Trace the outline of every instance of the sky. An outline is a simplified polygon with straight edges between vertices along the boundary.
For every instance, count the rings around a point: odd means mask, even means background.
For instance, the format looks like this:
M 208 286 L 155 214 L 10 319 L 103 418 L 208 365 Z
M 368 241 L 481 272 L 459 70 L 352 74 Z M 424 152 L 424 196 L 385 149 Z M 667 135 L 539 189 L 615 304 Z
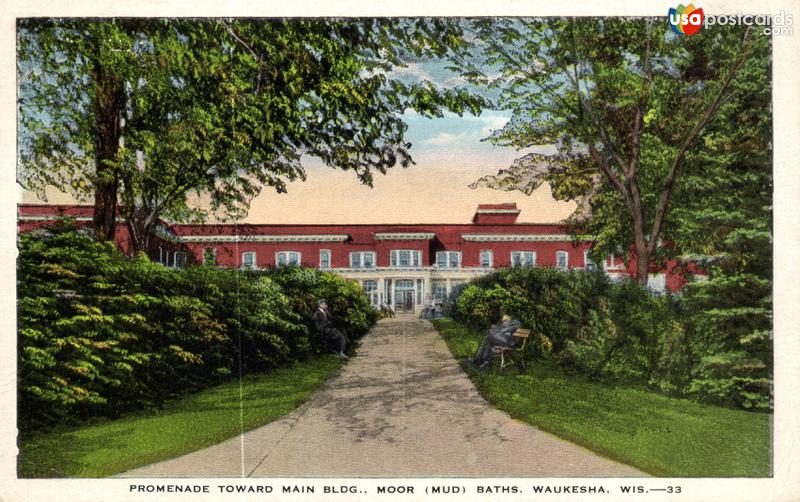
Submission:
M 288 193 L 278 194 L 267 187 L 253 202 L 244 223 L 469 223 L 479 203 L 515 202 L 521 210 L 518 222 L 551 223 L 560 221 L 569 216 L 575 207 L 573 203 L 554 200 L 546 183 L 530 196 L 517 192 L 507 192 L 490 189 L 472 189 L 467 186 L 482 176 L 496 173 L 530 150 L 518 151 L 508 147 L 500 147 L 483 140 L 507 122 L 510 116 L 507 112 L 499 110 L 485 110 L 478 116 L 447 113 L 441 118 L 425 118 L 413 112 L 404 113 L 404 120 L 407 124 L 406 138 L 412 145 L 409 152 L 416 163 L 408 168 L 396 167 L 389 169 L 386 175 L 376 174 L 373 188 L 361 185 L 355 174 L 324 166 L 318 159 L 304 157 L 302 161 L 307 173 L 307 180 L 288 183 Z M 427 63 L 411 63 L 396 73 L 403 79 L 410 81 L 429 80 L 446 88 L 461 83 L 460 78 L 439 64 Z M 49 203 L 72 203 L 72 198 L 51 188 L 47 193 Z M 21 191 L 21 202 L 40 202 L 33 194 Z

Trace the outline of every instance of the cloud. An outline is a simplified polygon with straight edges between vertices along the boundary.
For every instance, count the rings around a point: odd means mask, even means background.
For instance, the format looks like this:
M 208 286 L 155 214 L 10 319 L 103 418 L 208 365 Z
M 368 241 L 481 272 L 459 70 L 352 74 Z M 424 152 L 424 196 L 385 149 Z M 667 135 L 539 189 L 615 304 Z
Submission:
M 441 132 L 430 138 L 425 139 L 420 143 L 427 145 L 435 145 L 440 146 L 458 144 L 470 140 L 480 139 L 477 134 L 465 132 L 456 134 L 445 132 Z
M 393 67 L 389 75 L 391 76 L 406 77 L 416 80 L 424 80 L 435 81 L 434 77 L 419 63 L 409 63 L 404 67 Z
M 510 119 L 509 115 L 494 113 L 489 113 L 476 118 L 478 118 L 483 122 L 483 126 L 481 130 L 481 133 L 484 137 L 496 130 L 502 129 Z
M 443 118 L 435 119 L 422 118 L 412 113 L 407 114 L 407 118 L 411 118 L 412 126 L 419 135 L 414 143 L 419 145 L 432 146 L 445 146 L 462 145 L 466 147 L 471 147 L 491 135 L 493 131 L 501 129 L 509 121 L 509 116 L 502 112 L 488 111 L 479 116 L 465 115 L 461 117 L 447 112 Z

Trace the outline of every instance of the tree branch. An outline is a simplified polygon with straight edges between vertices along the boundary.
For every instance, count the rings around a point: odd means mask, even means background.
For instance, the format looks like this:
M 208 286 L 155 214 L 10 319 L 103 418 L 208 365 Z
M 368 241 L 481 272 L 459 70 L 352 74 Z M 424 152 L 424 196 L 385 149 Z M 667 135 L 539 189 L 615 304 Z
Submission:
M 657 238 L 660 233 L 665 217 L 668 211 L 669 203 L 673 194 L 677 175 L 684 162 L 686 154 L 698 137 L 700 133 L 711 120 L 725 98 L 725 93 L 744 63 L 748 52 L 752 27 L 748 27 L 744 34 L 739 55 L 727 77 L 718 91 L 716 96 L 686 137 L 680 147 L 671 165 L 657 208 L 648 243 L 648 251 L 652 253 L 657 245 Z
M 627 169 L 627 177 L 632 181 L 635 177 L 641 150 L 641 138 L 643 126 L 643 111 L 646 83 L 651 80 L 650 69 L 650 51 L 652 20 L 648 20 L 647 27 L 645 52 L 643 56 L 643 76 L 639 99 L 637 105 L 631 141 L 631 157 Z
M 574 77 L 566 67 L 562 67 L 563 72 L 572 83 L 578 98 L 579 104 L 589 116 L 592 120 L 600 135 L 601 140 L 621 169 L 625 169 L 626 163 L 620 154 L 618 149 L 605 128 L 604 124 L 597 115 L 591 95 L 591 91 L 587 88 L 586 99 L 584 99 L 580 84 L 580 77 L 577 71 L 578 60 L 579 60 L 577 47 L 574 34 L 574 20 L 570 19 L 570 36 L 572 43 L 573 55 Z M 610 170 L 612 166 L 607 166 Z
M 599 151 L 592 145 L 589 145 L 589 151 L 590 155 L 600 168 L 602 171 L 612 184 L 623 197 L 624 203 L 633 216 L 634 209 L 629 191 L 627 190 L 625 185 L 617 175 L 610 167 Z
M 256 95 L 260 94 L 260 90 L 264 68 L 263 57 L 258 55 L 250 45 L 246 43 L 243 39 L 236 34 L 231 25 L 227 23 L 224 19 L 220 18 L 219 20 L 233 38 L 249 52 L 257 60 L 258 66 L 257 84 L 255 90 Z

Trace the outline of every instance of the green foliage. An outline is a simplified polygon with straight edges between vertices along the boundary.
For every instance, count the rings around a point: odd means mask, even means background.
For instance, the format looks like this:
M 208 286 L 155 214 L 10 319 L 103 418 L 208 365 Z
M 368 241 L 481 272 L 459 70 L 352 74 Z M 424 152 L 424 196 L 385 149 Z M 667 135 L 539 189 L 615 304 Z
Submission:
M 390 71 L 423 57 L 441 56 L 465 43 L 456 20 L 338 19 L 35 19 L 21 19 L 18 26 L 20 99 L 20 179 L 24 186 L 41 194 L 49 184 L 89 198 L 103 176 L 115 201 L 117 190 L 137 249 L 146 249 L 146 239 L 161 215 L 178 220 L 204 219 L 208 211 L 191 203 L 193 194 L 205 194 L 212 210 L 239 217 L 264 186 L 285 193 L 289 182 L 306 178 L 300 155 L 316 156 L 327 166 L 354 172 L 364 184 L 371 185 L 374 172 L 385 173 L 389 167 L 412 164 L 401 115 L 410 108 L 425 116 L 440 116 L 443 111 L 479 113 L 483 100 L 458 89 L 438 88 L 429 82 L 404 83 Z M 95 198 L 96 206 L 108 204 Z
M 334 324 L 352 340 L 357 339 L 364 335 L 378 319 L 378 312 L 371 305 L 359 284 L 355 281 L 342 278 L 337 275 L 316 270 L 291 266 L 272 269 L 262 273 L 281 286 L 292 302 L 294 310 L 300 313 L 308 326 L 313 326 L 312 317 L 321 298 L 327 300 L 329 308 L 334 316 Z M 318 336 L 316 329 L 312 329 L 314 336 Z
M 604 274 L 579 271 L 561 272 L 551 268 L 522 267 L 513 269 L 502 269 L 472 281 L 456 299 L 455 316 L 465 320 L 478 327 L 486 327 L 497 321 L 501 308 L 520 318 L 524 326 L 548 337 L 556 351 L 561 351 L 567 339 L 574 339 L 588 312 L 602 293 L 611 287 Z
M 701 398 L 751 409 L 769 409 L 772 405 L 773 348 L 772 341 L 772 190 L 773 186 L 772 167 L 771 65 L 769 58 L 765 57 L 742 69 L 742 78 L 733 82 L 734 96 L 720 108 L 720 119 L 710 124 L 706 140 L 691 160 L 694 166 L 676 210 L 680 225 L 676 233 L 676 243 L 696 254 L 708 271 L 707 280 L 688 285 L 684 291 L 684 302 L 690 321 L 686 331 L 699 361 L 692 374 L 690 392 Z
M 472 83 L 492 89 L 498 96 L 497 105 L 512 113 L 508 124 L 487 139 L 519 150 L 543 144 L 555 146 L 554 154 L 528 153 L 494 176 L 486 176 L 473 185 L 530 193 L 546 181 L 558 200 L 574 200 L 579 204 L 572 218 L 576 230 L 594 235 L 596 259 L 611 253 L 637 257 L 637 281 L 646 282 L 649 261 L 659 262 L 682 251 L 659 243 L 676 240 L 682 218 L 672 210 L 685 202 L 678 198 L 697 182 L 706 183 L 708 173 L 696 168 L 697 156 L 711 144 L 723 155 L 736 143 L 749 140 L 748 133 L 734 125 L 759 113 L 769 114 L 769 39 L 749 28 L 732 25 L 704 31 L 693 37 L 676 36 L 660 18 L 584 18 L 510 19 L 479 19 L 469 24 L 478 42 L 457 61 L 457 67 Z M 762 157 L 769 154 L 765 142 L 749 142 L 751 153 Z M 747 93 L 758 87 L 767 99 L 748 99 Z M 732 125 L 724 135 L 713 129 L 716 121 Z M 728 209 L 737 211 L 738 201 Z
M 548 359 L 551 351 L 562 368 L 597 380 L 646 386 L 664 393 L 695 397 L 703 401 L 752 409 L 769 409 L 770 374 L 771 360 L 769 326 L 764 317 L 767 308 L 729 308 L 729 304 L 736 304 L 742 300 L 724 295 L 734 292 L 727 284 L 718 291 L 718 280 L 694 284 L 685 298 L 653 295 L 632 280 L 612 284 L 601 272 L 572 271 L 567 273 L 545 268 L 517 268 L 500 270 L 470 282 L 455 301 L 454 316 L 475 328 L 484 329 L 498 319 L 500 310 L 508 311 L 534 332 L 534 336 L 526 348 L 528 358 Z M 740 293 L 755 299 L 763 298 L 769 282 L 748 282 Z
M 323 349 L 310 320 L 317 296 L 330 297 L 341 328 L 353 336 L 363 335 L 376 320 L 376 314 L 357 285 L 331 274 L 305 270 L 275 272 L 275 276 L 204 266 L 174 269 L 149 261 L 143 254 L 128 260 L 109 244 L 97 242 L 91 234 L 65 221 L 54 227 L 20 234 L 18 276 L 19 417 L 22 430 L 83 419 L 99 415 L 115 416 L 131 410 L 161 406 L 170 397 L 208 387 L 234 376 L 262 371 L 290 364 Z

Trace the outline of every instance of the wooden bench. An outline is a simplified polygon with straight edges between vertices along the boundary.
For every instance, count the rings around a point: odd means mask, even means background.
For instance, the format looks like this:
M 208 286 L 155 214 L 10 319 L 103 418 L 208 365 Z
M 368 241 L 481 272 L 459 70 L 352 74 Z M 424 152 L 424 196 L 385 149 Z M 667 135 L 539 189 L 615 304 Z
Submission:
M 528 329 L 519 328 L 511 335 L 520 339 L 516 347 L 494 346 L 492 348 L 492 352 L 500 356 L 500 370 L 515 363 L 519 366 L 518 367 L 524 370 L 525 366 L 524 353 L 525 346 L 531 333 L 532 332 Z

